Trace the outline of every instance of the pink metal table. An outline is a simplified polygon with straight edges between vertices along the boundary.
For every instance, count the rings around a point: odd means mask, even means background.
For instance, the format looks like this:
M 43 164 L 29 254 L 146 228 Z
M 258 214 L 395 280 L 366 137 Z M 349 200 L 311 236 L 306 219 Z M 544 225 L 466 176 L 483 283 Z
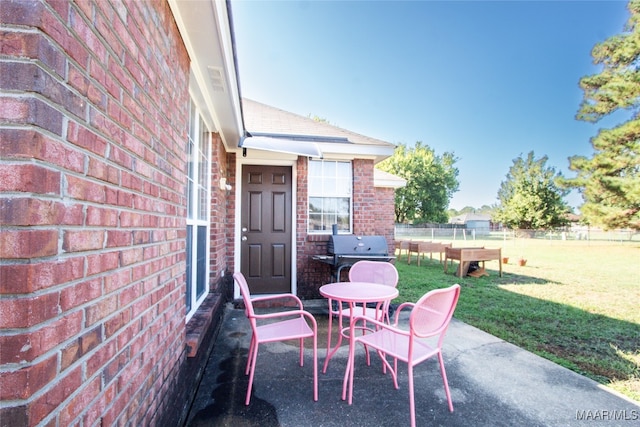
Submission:
M 322 373 L 326 373 L 329 361 L 339 348 L 342 342 L 343 337 L 349 337 L 343 331 L 349 327 L 343 327 L 342 316 L 338 315 L 340 332 L 336 346 L 332 350 L 331 345 L 332 323 L 333 320 L 331 310 L 333 301 L 336 301 L 340 308 L 344 302 L 349 305 L 351 316 L 360 314 L 355 308 L 355 303 L 362 303 L 362 314 L 365 314 L 366 303 L 380 303 L 391 300 L 397 297 L 399 293 L 395 287 L 373 283 L 363 282 L 338 282 L 329 284 L 322 286 L 319 290 L 321 295 L 328 299 L 329 309 L 329 317 L 327 347 L 327 352 Z

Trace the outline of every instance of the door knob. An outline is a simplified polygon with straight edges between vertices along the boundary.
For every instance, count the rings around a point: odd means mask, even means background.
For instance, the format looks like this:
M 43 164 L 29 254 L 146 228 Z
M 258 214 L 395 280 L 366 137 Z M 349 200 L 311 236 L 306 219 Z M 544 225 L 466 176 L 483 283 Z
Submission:
M 246 241 L 247 240 L 247 236 L 242 236 L 241 239 L 242 241 Z

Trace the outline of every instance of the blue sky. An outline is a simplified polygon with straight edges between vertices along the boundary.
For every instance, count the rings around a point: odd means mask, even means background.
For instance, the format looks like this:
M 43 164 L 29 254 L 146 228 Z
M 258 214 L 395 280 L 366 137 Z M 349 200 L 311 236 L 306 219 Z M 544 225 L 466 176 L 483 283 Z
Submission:
M 583 96 L 578 84 L 580 77 L 600 71 L 592 62 L 590 52 L 595 44 L 622 32 L 628 18 L 627 1 L 263 1 L 231 0 L 232 12 L 242 96 L 305 116 L 319 116 L 340 127 L 396 144 L 422 142 L 441 154 L 448 150 L 458 157 L 460 189 L 451 199 L 450 208 L 477 207 L 497 203 L 497 192 L 515 158 L 534 150 L 536 157 L 549 156 L 547 164 L 570 177 L 568 156 L 593 154 L 589 140 L 600 128 L 613 126 L 624 119 L 621 114 L 594 124 L 575 121 L 575 115 Z M 573 194 L 566 199 L 575 208 L 582 202 L 580 196 Z

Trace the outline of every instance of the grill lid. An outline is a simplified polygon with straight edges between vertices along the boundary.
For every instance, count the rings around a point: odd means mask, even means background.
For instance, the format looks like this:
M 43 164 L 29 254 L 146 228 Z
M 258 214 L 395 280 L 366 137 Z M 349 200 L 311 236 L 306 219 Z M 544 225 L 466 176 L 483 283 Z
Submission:
M 367 236 L 345 235 L 331 235 L 327 244 L 327 253 L 333 255 L 360 255 L 364 256 L 371 255 L 388 255 L 388 245 L 385 236 Z

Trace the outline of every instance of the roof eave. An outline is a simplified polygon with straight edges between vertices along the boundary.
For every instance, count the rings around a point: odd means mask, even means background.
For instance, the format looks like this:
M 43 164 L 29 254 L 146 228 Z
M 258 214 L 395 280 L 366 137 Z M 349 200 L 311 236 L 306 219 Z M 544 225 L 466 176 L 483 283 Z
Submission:
M 234 54 L 232 32 L 226 2 L 222 1 L 193 2 L 176 0 L 168 0 L 172 12 L 190 58 L 192 74 L 203 94 L 202 104 L 199 108 L 220 135 L 227 150 L 236 147 L 243 130 L 239 89 Z

